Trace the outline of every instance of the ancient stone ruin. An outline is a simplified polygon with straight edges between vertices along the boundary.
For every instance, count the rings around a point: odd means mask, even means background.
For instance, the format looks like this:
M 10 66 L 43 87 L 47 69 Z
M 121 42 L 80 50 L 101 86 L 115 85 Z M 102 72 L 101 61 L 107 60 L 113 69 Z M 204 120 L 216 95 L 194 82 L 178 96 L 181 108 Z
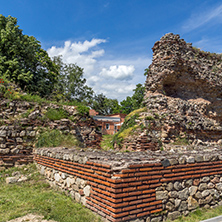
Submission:
M 53 148 L 34 148 L 34 159 L 41 174 L 43 174 L 51 186 L 63 191 L 77 201 L 103 217 L 106 221 L 117 222 L 127 221 L 134 222 L 157 222 L 175 219 L 188 214 L 199 207 L 209 208 L 222 205 L 222 86 L 222 56 L 201 51 L 177 36 L 170 33 L 162 37 L 160 41 L 156 42 L 153 48 L 153 61 L 147 72 L 146 89 L 144 102 L 145 107 L 136 111 L 127 118 L 130 123 L 135 122 L 124 135 L 129 135 L 120 141 L 122 148 L 143 152 L 128 152 L 104 151 L 93 149 L 84 149 L 59 147 Z M 36 106 L 31 103 L 5 103 L 1 104 L 2 116 L 12 115 L 13 118 L 3 118 L 2 126 L 6 127 L 1 132 L 0 137 L 1 153 L 0 158 L 8 156 L 8 160 L 17 156 L 13 146 L 21 152 L 25 151 L 27 143 L 37 132 L 35 127 L 43 123 L 37 118 L 31 118 L 36 115 L 40 115 L 45 108 Z M 65 130 L 72 130 L 79 129 L 79 136 L 86 135 L 85 141 L 92 145 L 99 141 L 98 137 L 92 123 L 91 128 L 89 122 L 71 123 L 67 120 L 60 120 L 61 122 L 49 121 L 48 126 Z M 14 128 L 14 117 L 26 112 L 22 108 L 25 104 L 33 109 L 28 117 L 19 119 L 19 128 Z
M 145 85 L 145 99 L 144 97 L 145 108 L 139 113 L 139 117 L 137 121 L 137 127 L 131 135 L 123 140 L 122 147 L 129 150 L 144 150 L 148 149 L 155 150 L 156 147 L 163 148 L 170 144 L 193 145 L 205 145 L 222 144 L 222 55 L 202 51 L 193 47 L 191 43 L 187 43 L 177 35 L 170 33 L 165 35 L 158 41 L 154 44 L 153 51 L 153 58 L 152 63 L 149 67 L 147 73 L 147 79 Z M 143 141 L 143 146 L 139 145 L 141 140 Z
M 96 128 L 95 122 L 91 117 L 78 114 L 76 107 L 72 106 L 61 106 L 53 104 L 41 104 L 33 102 L 19 101 L 6 99 L 0 95 L 0 169 L 22 164 L 33 162 L 33 156 L 32 154 L 34 146 L 40 133 L 46 130 L 51 130 L 55 129 L 65 134 L 69 134 L 74 135 L 79 142 L 79 147 L 99 147 L 102 136 L 100 132 Z M 50 109 L 62 109 L 67 113 L 67 117 L 59 120 L 51 120 L 45 117 L 45 113 Z
M 127 128 L 128 136 L 123 139 L 121 146 L 126 149 L 143 152 L 116 152 L 112 151 L 100 152 L 93 150 L 71 150 L 59 148 L 43 148 L 35 150 L 35 160 L 41 173 L 46 177 L 51 186 L 59 188 L 79 202 L 104 217 L 107 221 L 118 222 L 122 221 L 157 222 L 175 219 L 183 215 L 187 215 L 199 207 L 211 208 L 222 204 L 222 145 L 222 56 L 204 52 L 194 48 L 178 36 L 170 33 L 162 37 L 160 41 L 156 42 L 153 48 L 153 61 L 148 70 L 146 84 L 145 107 L 129 115 L 125 120 L 130 122 L 135 121 L 135 125 Z
M 222 144 L 222 59 L 222 55 L 213 54 L 201 51 L 193 47 L 191 43 L 186 43 L 180 36 L 169 33 L 164 36 L 154 44 L 153 51 L 153 60 L 150 66 L 147 74 L 145 102 L 149 112 L 157 113 L 161 119 L 162 125 L 160 130 L 163 143 L 169 143 L 176 136 L 186 137 L 192 144 Z

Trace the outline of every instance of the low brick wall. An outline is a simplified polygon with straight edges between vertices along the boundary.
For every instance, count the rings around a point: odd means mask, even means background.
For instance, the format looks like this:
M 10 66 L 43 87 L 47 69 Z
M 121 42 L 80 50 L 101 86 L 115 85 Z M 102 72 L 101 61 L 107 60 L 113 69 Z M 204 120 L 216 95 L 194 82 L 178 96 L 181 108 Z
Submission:
M 155 222 L 164 221 L 168 218 L 172 220 L 182 215 L 186 215 L 191 211 L 199 207 L 209 207 L 221 204 L 222 188 L 222 153 L 220 148 L 192 150 L 180 149 L 173 153 L 164 151 L 156 152 L 149 151 L 145 152 L 125 153 L 116 153 L 91 150 L 82 150 L 58 148 L 41 148 L 34 151 L 34 158 L 40 170 L 45 176 L 51 185 L 59 188 L 87 207 L 96 212 L 109 221 L 115 222 L 124 221 L 132 221 L 137 220 L 142 222 L 147 221 Z

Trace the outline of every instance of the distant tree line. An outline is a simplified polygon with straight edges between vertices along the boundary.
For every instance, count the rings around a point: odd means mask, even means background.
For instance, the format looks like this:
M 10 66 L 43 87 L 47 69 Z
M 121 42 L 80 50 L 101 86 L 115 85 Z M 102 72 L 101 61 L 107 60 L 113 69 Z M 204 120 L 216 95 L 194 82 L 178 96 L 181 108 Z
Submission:
M 86 80 L 83 76 L 83 69 L 75 64 L 64 64 L 61 56 L 51 59 L 45 50 L 42 49 L 39 41 L 33 36 L 24 35 L 17 24 L 17 19 L 10 16 L 6 17 L 0 14 L 0 76 L 5 78 L 21 87 L 25 91 L 31 94 L 36 94 L 40 96 L 59 101 L 75 101 L 80 102 L 99 112 L 102 115 L 106 115 L 116 113 L 123 113 L 127 114 L 136 109 L 140 108 L 142 104 L 144 93 L 144 86 L 141 84 L 137 84 L 132 97 L 129 96 L 119 104 L 118 100 L 108 98 L 102 94 L 95 95 L 95 94 L 91 87 L 86 85 Z

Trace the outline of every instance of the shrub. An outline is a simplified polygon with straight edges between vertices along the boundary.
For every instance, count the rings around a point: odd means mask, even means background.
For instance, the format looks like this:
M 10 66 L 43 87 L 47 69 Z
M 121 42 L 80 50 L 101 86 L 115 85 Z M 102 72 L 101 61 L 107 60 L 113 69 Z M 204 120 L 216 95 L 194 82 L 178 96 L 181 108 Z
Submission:
M 39 137 L 35 145 L 37 148 L 42 147 L 53 147 L 64 146 L 68 147 L 77 146 L 81 146 L 81 144 L 74 135 L 68 134 L 67 135 L 63 134 L 62 133 L 61 131 L 57 130 L 47 130 L 43 132 L 42 132 Z
M 90 108 L 86 106 L 82 105 L 78 105 L 77 108 L 78 113 L 81 115 L 89 115 L 89 112 Z

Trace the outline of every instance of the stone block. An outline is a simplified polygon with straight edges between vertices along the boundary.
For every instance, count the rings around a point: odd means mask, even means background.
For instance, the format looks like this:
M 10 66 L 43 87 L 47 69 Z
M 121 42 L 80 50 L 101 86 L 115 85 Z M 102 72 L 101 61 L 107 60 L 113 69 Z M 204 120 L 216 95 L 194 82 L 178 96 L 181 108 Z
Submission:
M 75 194 L 75 199 L 79 204 L 81 200 L 81 195 L 77 192 Z
M 184 211 L 188 209 L 188 206 L 187 201 L 181 201 L 180 205 L 179 206 L 178 211 Z
M 197 200 L 190 196 L 189 196 L 187 200 L 188 206 L 188 210 L 193 210 L 199 207 L 199 205 L 197 201 Z
M 59 182 L 61 178 L 61 177 L 59 173 L 55 173 L 54 177 L 55 181 Z
M 88 185 L 87 186 L 83 188 L 84 195 L 88 197 L 89 196 L 90 196 L 91 187 Z
M 156 200 L 161 200 L 168 199 L 168 191 L 156 191 Z
M 217 183 L 216 185 L 216 189 L 220 191 L 222 191 L 222 183 Z
M 7 131 L 5 130 L 0 130 L 0 137 L 6 137 L 7 135 Z
M 153 218 L 152 217 L 151 222 L 162 222 L 162 216 L 158 216 L 158 217 Z
M 168 218 L 170 220 L 174 220 L 181 216 L 181 213 L 179 211 L 176 211 L 172 212 L 168 213 L 167 219 Z
M 6 184 L 10 184 L 15 183 L 18 181 L 18 177 L 7 177 L 6 180 Z
M 196 186 L 192 186 L 188 188 L 190 189 L 189 190 L 190 196 L 196 195 L 195 194 L 197 191 L 198 187 Z
M 4 149 L 0 149 L 0 154 L 8 154 L 10 151 L 10 149 L 8 148 Z
M 187 188 L 183 189 L 184 190 L 178 192 L 178 195 L 179 199 L 183 200 L 187 200 L 187 199 L 189 195 L 189 190 L 190 189 Z

